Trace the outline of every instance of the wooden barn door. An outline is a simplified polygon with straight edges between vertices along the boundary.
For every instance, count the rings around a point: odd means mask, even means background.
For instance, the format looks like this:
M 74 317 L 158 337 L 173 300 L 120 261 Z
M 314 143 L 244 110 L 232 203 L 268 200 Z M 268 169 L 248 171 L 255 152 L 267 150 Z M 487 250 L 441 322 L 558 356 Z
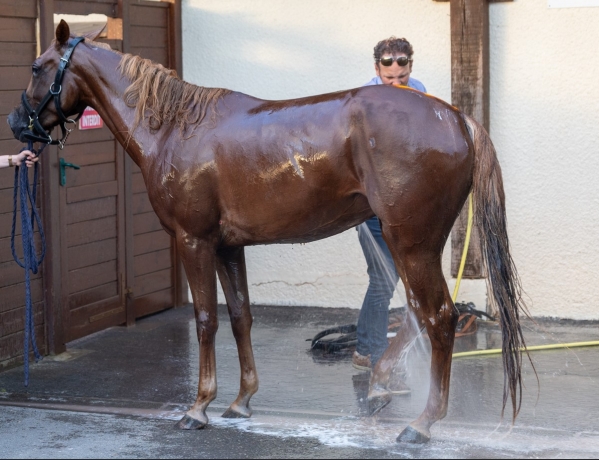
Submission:
M 15 140 L 6 121 L 7 116 L 20 100 L 20 95 L 31 75 L 31 64 L 36 56 L 37 43 L 35 29 L 37 14 L 37 0 L 0 0 L 0 45 L 2 49 L 0 56 L 0 155 L 17 154 L 23 145 Z M 24 272 L 13 260 L 10 241 L 12 225 L 14 168 L 0 169 L 0 369 L 9 366 L 22 359 L 23 354 L 24 308 L 25 301 Z M 32 300 L 34 304 L 37 343 L 41 352 L 45 350 L 45 333 L 42 277 L 38 274 L 32 278 Z M 16 239 L 18 253 L 21 254 L 20 231 Z
M 178 294 L 183 290 L 181 276 L 178 266 L 174 240 L 164 231 L 151 207 L 140 170 L 128 157 L 126 163 L 127 169 L 131 171 L 131 219 L 133 223 L 132 247 L 134 264 L 130 274 L 133 278 L 132 291 L 135 318 L 143 316 L 183 302 Z M 180 3 L 133 0 L 122 14 L 130 19 L 124 22 L 124 44 L 126 52 L 138 55 L 181 72 L 180 45 L 176 44 L 180 22 Z
M 126 241 L 124 152 L 107 127 L 98 128 L 73 131 L 63 151 L 53 146 L 46 154 L 52 159 L 54 174 L 51 181 L 58 182 L 58 211 L 59 231 L 52 236 L 60 239 L 60 267 L 61 279 L 60 300 L 65 343 L 109 327 L 126 323 L 126 300 L 127 290 L 125 245 Z M 66 1 L 55 4 L 56 13 L 73 13 L 73 7 Z M 109 44 L 113 48 L 122 51 L 122 40 L 97 39 Z
M 57 153 L 58 160 L 80 166 L 80 170 L 68 169 L 64 171 L 65 182 L 60 187 L 60 208 L 62 267 L 62 294 L 63 316 L 68 330 L 66 342 L 111 326 L 124 323 L 126 319 L 125 304 L 126 285 L 125 272 L 125 262 L 124 177 L 122 152 L 109 130 L 103 127 L 95 132 L 85 132 L 74 134 L 66 149 Z
M 56 353 L 64 350 L 65 343 L 112 326 L 124 324 L 133 325 L 136 318 L 182 304 L 185 300 L 182 290 L 173 240 L 164 232 L 150 205 L 141 174 L 107 128 L 73 131 L 64 150 L 52 148 L 44 160 L 48 182 L 47 187 L 50 205 L 45 214 L 45 221 L 50 223 L 51 242 L 48 281 L 54 288 L 48 295 L 48 303 L 54 303 L 52 349 Z M 53 15 L 102 13 L 111 18 L 122 19 L 122 36 L 107 41 L 114 49 L 142 55 L 168 66 L 171 60 L 174 3 L 96 0 L 83 2 L 76 0 L 41 0 L 42 25 L 41 36 L 48 44 L 54 33 Z M 61 162 L 79 166 L 78 170 L 67 166 L 64 172 L 65 182 L 60 184 Z

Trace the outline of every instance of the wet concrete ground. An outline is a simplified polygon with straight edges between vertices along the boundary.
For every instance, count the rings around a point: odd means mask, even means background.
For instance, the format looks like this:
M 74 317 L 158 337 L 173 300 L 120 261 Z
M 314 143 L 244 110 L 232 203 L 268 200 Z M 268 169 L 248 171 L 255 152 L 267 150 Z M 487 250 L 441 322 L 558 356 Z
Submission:
M 599 458 L 599 347 L 538 352 L 532 355 L 539 378 L 539 386 L 529 363 L 524 369 L 525 391 L 521 413 L 511 431 L 509 413 L 500 424 L 503 373 L 500 356 L 454 359 L 448 417 L 431 428 L 433 440 L 423 448 L 395 444 L 396 435 L 423 410 L 428 393 L 429 353 L 426 338 L 410 353 L 408 383 L 412 389 L 412 396 L 399 396 L 376 417 L 366 417 L 368 375 L 352 369 L 349 351 L 328 355 L 309 351 L 309 338 L 328 327 L 356 322 L 357 310 L 254 306 L 253 342 L 261 389 L 253 398 L 254 416 L 249 420 L 225 420 L 219 416 L 237 396 L 239 381 L 237 352 L 225 308 L 220 309 L 220 328 L 217 336 L 218 398 L 210 405 L 211 426 L 199 432 L 181 432 L 173 426 L 196 397 L 198 373 L 198 351 L 192 307 L 172 310 L 141 320 L 135 328 L 113 328 L 69 344 L 67 353 L 32 365 L 29 389 L 23 387 L 23 368 L 16 368 L 0 374 L 0 458 L 96 458 L 100 457 L 275 458 Z M 528 345 L 599 340 L 599 327 L 594 324 L 525 323 Z M 494 325 L 481 325 L 476 335 L 458 339 L 456 349 L 499 348 L 500 332 Z

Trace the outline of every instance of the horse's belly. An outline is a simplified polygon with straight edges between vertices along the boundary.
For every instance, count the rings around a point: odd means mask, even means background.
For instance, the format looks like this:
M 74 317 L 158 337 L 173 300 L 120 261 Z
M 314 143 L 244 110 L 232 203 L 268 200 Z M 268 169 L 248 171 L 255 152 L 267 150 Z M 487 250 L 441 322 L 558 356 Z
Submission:
M 265 206 L 250 212 L 235 216 L 229 216 L 220 221 L 223 245 L 230 246 L 239 246 L 284 243 L 304 243 L 319 240 L 342 232 L 361 223 L 373 214 L 366 197 L 358 193 L 340 200 L 332 202 L 306 203 L 299 202 L 303 206 L 291 206 L 284 208 Z

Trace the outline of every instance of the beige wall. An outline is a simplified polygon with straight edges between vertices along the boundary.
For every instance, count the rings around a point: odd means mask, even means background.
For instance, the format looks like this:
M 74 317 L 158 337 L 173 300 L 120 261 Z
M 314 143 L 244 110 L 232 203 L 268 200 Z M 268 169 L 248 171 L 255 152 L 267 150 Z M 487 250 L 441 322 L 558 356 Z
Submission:
M 594 84 L 599 70 L 596 47 L 599 37 L 599 8 L 548 9 L 547 0 L 521 0 L 491 5 L 491 132 L 504 170 L 510 234 L 514 254 L 534 315 L 599 320 L 599 303 L 594 294 L 599 282 L 599 245 L 594 241 L 599 235 L 599 85 Z M 377 41 L 391 35 L 406 36 L 416 48 L 413 76 L 421 80 L 431 94 L 450 100 L 450 49 L 449 4 L 425 0 L 302 0 L 183 0 L 184 78 L 202 86 L 224 87 L 268 99 L 286 99 L 357 87 L 373 77 L 372 49 Z M 282 245 L 247 248 L 251 302 L 267 304 L 360 307 L 367 283 L 364 262 L 354 229 L 340 235 L 307 245 Z M 473 300 L 481 307 L 485 301 L 484 286 L 479 282 L 463 282 L 460 299 Z M 448 271 L 448 249 L 443 263 Z M 401 294 L 394 304 L 403 304 Z

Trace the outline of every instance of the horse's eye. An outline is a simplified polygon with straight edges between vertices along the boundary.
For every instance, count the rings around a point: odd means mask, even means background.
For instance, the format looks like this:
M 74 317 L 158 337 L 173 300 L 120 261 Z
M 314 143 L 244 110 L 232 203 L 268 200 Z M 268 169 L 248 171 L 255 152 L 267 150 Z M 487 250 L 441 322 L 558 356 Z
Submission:
M 33 65 L 32 68 L 32 72 L 33 76 L 37 76 L 39 72 L 40 68 L 39 66 L 35 65 Z

